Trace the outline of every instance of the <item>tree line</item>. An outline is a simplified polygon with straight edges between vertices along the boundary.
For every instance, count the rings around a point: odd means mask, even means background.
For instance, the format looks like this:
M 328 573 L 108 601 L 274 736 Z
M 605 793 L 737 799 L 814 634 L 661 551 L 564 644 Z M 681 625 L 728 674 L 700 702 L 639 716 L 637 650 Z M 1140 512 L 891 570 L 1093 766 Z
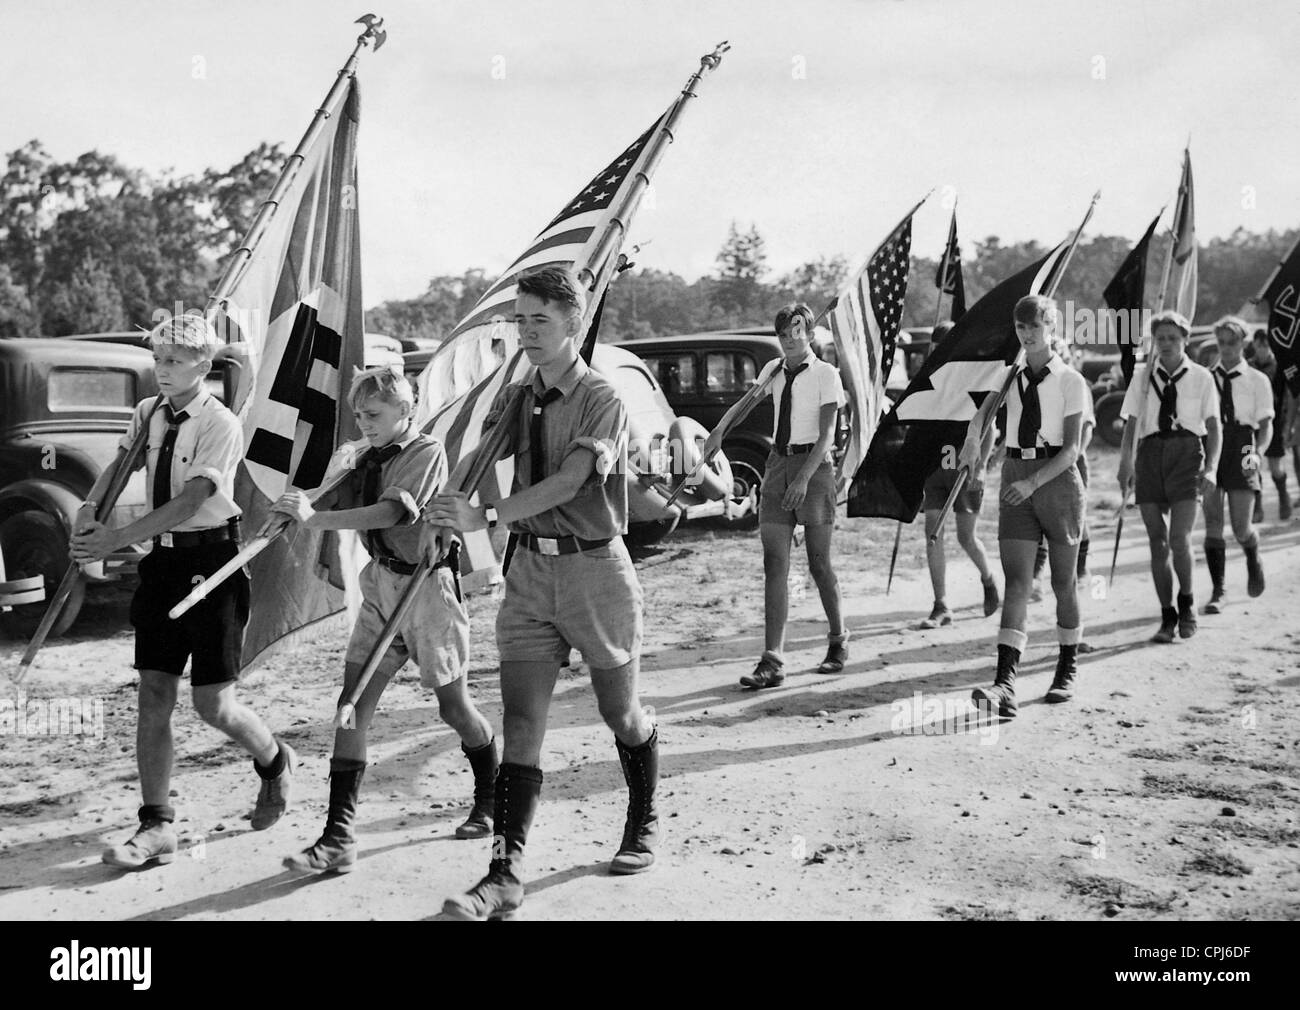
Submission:
M 193 176 L 144 172 L 94 150 L 67 163 L 54 160 L 36 140 L 9 154 L 0 184 L 0 338 L 148 328 L 158 307 L 204 304 L 219 276 L 222 264 L 246 231 L 286 159 L 281 145 L 260 145 L 235 164 Z M 844 256 L 823 257 L 773 277 L 764 239 L 754 223 L 745 228 L 733 222 L 717 254 L 715 272 L 690 282 L 670 271 L 632 266 L 611 285 L 599 337 L 608 341 L 769 325 L 776 306 L 802 300 L 818 311 L 831 299 L 852 266 Z M 1299 235 L 1300 230 L 1255 232 L 1242 229 L 1200 245 L 1197 320 L 1206 323 L 1239 309 L 1254 295 Z M 400 338 L 443 339 L 494 280 L 480 268 L 468 268 L 460 276 L 436 275 L 418 297 L 388 301 L 367 310 L 367 329 Z M 1102 292 L 1133 243 L 1120 236 L 1092 236 L 1081 241 L 1057 295 L 1089 308 L 1103 307 Z M 1039 242 L 1005 243 L 990 235 L 962 250 L 968 305 L 1001 280 L 1047 253 Z M 936 319 L 935 259 L 911 257 L 904 326 L 926 326 Z M 1147 279 L 1147 305 L 1154 305 L 1167 241 L 1162 237 L 1152 243 Z

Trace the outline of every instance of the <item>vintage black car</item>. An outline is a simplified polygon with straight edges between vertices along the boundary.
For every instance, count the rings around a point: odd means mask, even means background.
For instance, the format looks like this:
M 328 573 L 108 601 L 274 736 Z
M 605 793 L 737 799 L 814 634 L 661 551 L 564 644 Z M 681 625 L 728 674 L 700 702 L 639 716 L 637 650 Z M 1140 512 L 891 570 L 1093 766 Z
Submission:
M 7 582 L 42 576 L 47 596 L 53 594 L 69 563 L 68 543 L 74 515 L 103 468 L 115 459 L 119 439 L 127 431 L 136 402 L 157 393 L 151 353 L 143 347 L 61 339 L 0 339 L 0 547 Z M 89 566 L 51 634 L 63 634 L 76 619 L 87 592 L 132 574 L 143 551 L 133 548 Z M 0 615 L 0 625 L 12 636 L 29 637 L 46 609 L 44 600 L 15 606 Z M 115 509 L 113 520 L 118 525 L 133 521 L 147 510 L 143 471 L 134 473 Z

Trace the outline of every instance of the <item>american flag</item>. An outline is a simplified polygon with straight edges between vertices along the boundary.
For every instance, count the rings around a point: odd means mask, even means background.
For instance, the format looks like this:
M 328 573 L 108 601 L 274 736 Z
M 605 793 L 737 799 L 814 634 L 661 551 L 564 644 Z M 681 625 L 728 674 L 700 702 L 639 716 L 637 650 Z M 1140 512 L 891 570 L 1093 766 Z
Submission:
M 886 404 L 885 385 L 892 366 L 907 288 L 913 210 L 871 257 L 855 277 L 848 281 L 834 302 L 829 319 L 848 402 L 850 432 L 837 479 L 837 500 L 844 501 L 852 478 L 866 454 Z
M 647 151 L 667 112 L 570 200 L 481 298 L 438 349 L 418 379 L 417 425 L 444 444 L 451 471 L 481 443 L 483 423 L 495 399 L 508 384 L 526 381 L 532 369 L 520 346 L 513 318 L 517 275 L 525 270 L 554 263 L 600 273 L 603 265 L 591 261 L 614 212 L 624 205 L 621 198 L 639 174 L 649 175 Z M 486 531 L 467 534 L 461 556 L 462 583 L 471 590 L 499 577 L 496 553 Z M 510 457 L 498 463 L 479 488 L 478 501 L 494 501 L 510 491 L 514 465 Z M 630 220 L 622 220 L 625 232 Z
M 513 321 L 517 276 L 526 269 L 553 264 L 599 267 L 588 262 L 622 193 L 639 172 L 644 171 L 645 148 L 666 117 L 666 113 L 564 205 L 560 211 L 480 299 L 442 343 L 419 378 L 418 424 L 427 424 L 433 413 L 463 394 L 512 354 L 519 344 Z M 456 465 L 452 446 L 447 445 L 450 463 Z

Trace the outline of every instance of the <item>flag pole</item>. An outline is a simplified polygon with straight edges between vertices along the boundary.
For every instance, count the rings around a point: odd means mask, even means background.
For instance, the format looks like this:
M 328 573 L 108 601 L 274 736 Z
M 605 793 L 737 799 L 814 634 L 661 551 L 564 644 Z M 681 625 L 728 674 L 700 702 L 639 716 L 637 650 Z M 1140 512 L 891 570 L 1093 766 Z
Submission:
M 204 310 L 204 317 L 211 323 L 218 312 L 224 309 L 230 294 L 242 278 L 281 201 L 304 163 L 306 153 L 318 139 L 332 113 L 330 109 L 354 79 L 361 52 L 372 44 L 376 52 L 387 38 L 383 18 L 367 13 L 353 23 L 365 24 L 366 29 L 356 40 L 352 51 L 301 138 L 237 248 L 232 252 L 220 279 Z M 239 554 L 193 590 L 169 611 L 169 619 L 176 619 L 204 599 L 227 579 L 287 531 L 291 523 L 270 517 L 256 537 L 244 546 Z M 323 485 L 312 497 L 313 503 L 341 481 L 346 472 L 328 487 Z
M 24 680 L 82 575 L 81 564 L 71 560 L 33 636 L 29 642 L 11 679 L 18 685 Z M 109 484 L 95 510 L 95 522 L 106 523 L 144 451 L 153 417 L 166 400 L 160 392 L 142 423 L 128 450 L 118 460 Z
M 942 303 L 945 292 L 949 262 L 949 252 L 951 245 L 951 240 L 955 234 L 956 199 L 954 203 L 949 232 L 941 259 L 940 272 L 941 283 L 939 287 L 934 322 L 932 326 L 931 344 L 930 349 L 933 353 L 933 330 L 938 326 L 942 319 Z M 899 519 L 891 558 L 886 590 L 886 596 L 890 593 L 898 553 L 900 547 L 903 524 Z
M 1177 226 L 1182 217 L 1186 202 L 1186 189 L 1183 184 L 1190 158 L 1189 148 L 1185 148 L 1183 168 L 1180 173 L 1179 185 L 1170 230 L 1170 241 L 1168 246 L 1156 308 L 1157 314 L 1164 309 L 1173 258 L 1178 239 Z M 1154 368 L 1154 334 L 1144 334 L 1145 361 L 1138 389 L 1135 419 L 1140 419 L 1143 415 Z M 1121 457 L 1121 465 L 1126 464 L 1131 468 L 1135 459 L 1137 447 L 1135 437 L 1130 447 L 1129 453 Z M 1127 506 L 1129 496 L 1128 489 L 1122 489 L 1121 513 Z
M 331 114 L 330 109 L 354 79 L 361 51 L 372 44 L 376 53 L 386 40 L 386 32 L 382 28 L 385 19 L 366 13 L 354 23 L 366 24 L 366 29 L 357 39 L 351 54 L 337 74 L 336 78 L 295 149 L 289 157 L 268 197 L 263 201 L 253 222 L 232 254 L 204 310 L 204 316 L 210 323 L 225 305 L 231 293 L 242 278 L 257 246 L 274 216 L 285 193 L 292 184 L 304 162 L 304 156 L 318 138 Z
M 1084 229 L 1090 221 L 1101 194 L 1100 188 L 1094 195 L 1082 221 L 1074 233 L 1060 263 L 1059 269 L 1055 270 L 1044 293 L 1046 297 L 1052 298 L 1066 271 Z M 981 427 L 979 440 L 982 445 L 990 426 L 994 423 L 996 414 L 1005 400 L 1013 382 L 1025 359 L 1025 353 L 1021 347 Z M 929 538 L 930 543 L 937 543 L 947 517 L 953 507 L 957 497 L 969 479 L 970 471 L 969 465 L 963 464 L 938 518 L 934 531 Z
M 853 285 L 879 250 L 892 239 L 899 230 L 915 213 L 934 192 L 932 187 L 896 225 L 866 259 L 858 270 L 854 271 L 842 287 L 816 317 L 809 328 L 810 334 L 838 306 L 840 299 Z M 762 400 L 780 368 L 771 371 L 762 382 L 752 386 L 732 408 L 736 411 L 720 434 L 723 438 L 748 416 Z M 677 486 L 664 504 L 665 509 L 670 508 L 688 484 L 709 461 L 701 457 Z
M 366 29 L 357 39 L 352 52 L 298 145 L 286 164 L 268 198 L 263 202 L 253 223 L 232 255 L 204 309 L 204 319 L 212 322 L 239 280 L 278 206 L 278 202 L 292 182 L 303 161 L 303 154 L 319 136 L 330 113 L 329 109 L 354 78 L 360 51 L 373 42 L 376 51 L 386 39 L 382 18 L 366 13 L 354 23 L 366 24 Z M 14 681 L 20 682 L 26 675 L 81 575 L 81 565 L 71 562 L 20 662 Z M 145 442 L 153 415 L 165 399 L 159 396 L 149 414 L 143 421 L 135 441 L 122 459 L 96 512 L 96 521 L 103 523 L 111 513 L 127 482 Z
M 939 286 L 934 323 L 932 325 L 932 329 L 937 326 L 942 319 L 942 303 L 945 292 L 949 259 L 950 240 L 955 231 L 956 199 L 954 204 L 949 234 L 945 241 L 944 251 L 942 255 L 939 275 L 943 283 Z
M 652 176 L 670 143 L 676 138 L 674 133 L 690 100 L 697 97 L 697 89 L 703 78 L 719 66 L 723 56 L 731 47 L 725 40 L 718 44 L 712 52 L 701 57 L 699 68 L 691 75 L 678 98 L 647 145 L 643 163 L 621 201 L 610 217 L 588 261 L 577 272 L 579 281 L 594 291 L 602 269 L 626 236 L 628 224 L 636 211 Z M 589 301 L 588 313 L 594 311 Z
M 696 97 L 696 90 L 704 75 L 716 68 L 730 46 L 725 40 L 700 59 L 700 67 L 691 76 L 681 94 L 648 144 L 640 170 L 635 175 L 630 188 L 614 211 L 592 253 L 576 272 L 578 280 L 590 291 L 584 314 L 584 338 L 600 300 L 600 295 L 620 266 L 614 255 L 620 247 L 651 176 L 673 138 L 672 130 L 677 125 L 689 99 Z M 351 690 L 336 711 L 335 727 L 347 726 L 354 717 L 356 705 L 374 674 L 403 617 L 409 610 L 419 588 L 432 570 L 432 562 L 427 552 L 404 590 Z M 475 451 L 474 460 L 457 490 L 471 498 L 503 452 L 521 417 L 527 384 L 523 383 L 514 390 L 491 434 Z

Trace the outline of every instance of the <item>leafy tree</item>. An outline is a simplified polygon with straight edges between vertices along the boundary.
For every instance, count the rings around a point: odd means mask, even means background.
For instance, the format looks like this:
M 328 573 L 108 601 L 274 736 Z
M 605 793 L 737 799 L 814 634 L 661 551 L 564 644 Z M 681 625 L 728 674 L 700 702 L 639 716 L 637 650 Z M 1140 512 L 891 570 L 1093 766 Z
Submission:
M 15 280 L 8 266 L 0 262 L 0 338 L 26 337 L 40 335 L 40 326 L 29 297 L 25 288 Z

